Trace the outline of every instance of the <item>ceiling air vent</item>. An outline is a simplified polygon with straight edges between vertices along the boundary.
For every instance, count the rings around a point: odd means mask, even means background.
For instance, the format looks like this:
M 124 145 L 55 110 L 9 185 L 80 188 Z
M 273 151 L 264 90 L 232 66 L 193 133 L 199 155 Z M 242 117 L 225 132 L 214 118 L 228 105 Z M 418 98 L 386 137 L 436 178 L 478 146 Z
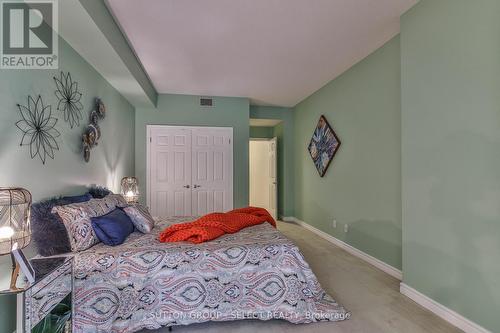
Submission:
M 200 99 L 200 106 L 205 107 L 213 107 L 214 105 L 213 99 L 212 98 L 202 97 Z

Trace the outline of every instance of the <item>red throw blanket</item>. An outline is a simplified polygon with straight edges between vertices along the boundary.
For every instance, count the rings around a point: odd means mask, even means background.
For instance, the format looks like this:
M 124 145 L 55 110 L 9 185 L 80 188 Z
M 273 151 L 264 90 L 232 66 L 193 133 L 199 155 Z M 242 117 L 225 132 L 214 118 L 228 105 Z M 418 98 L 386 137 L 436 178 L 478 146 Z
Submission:
M 247 207 L 230 211 L 226 213 L 212 213 L 204 216 L 192 222 L 177 224 L 168 227 L 160 234 L 159 239 L 162 242 L 171 242 L 186 241 L 194 243 L 200 243 L 209 241 L 217 238 L 225 234 L 232 234 L 244 228 L 260 224 L 267 222 L 276 228 L 276 222 L 265 208 Z

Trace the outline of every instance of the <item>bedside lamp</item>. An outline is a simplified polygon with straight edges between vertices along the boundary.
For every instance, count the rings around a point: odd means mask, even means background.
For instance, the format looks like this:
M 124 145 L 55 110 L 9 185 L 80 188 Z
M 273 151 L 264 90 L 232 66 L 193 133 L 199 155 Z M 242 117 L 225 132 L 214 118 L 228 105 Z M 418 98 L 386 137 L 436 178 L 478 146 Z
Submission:
M 31 239 L 30 210 L 32 200 L 32 196 L 28 190 L 20 188 L 0 188 L 0 255 L 11 254 L 13 265 L 13 270 L 11 280 L 11 287 L 15 287 L 15 285 L 19 271 L 20 265 L 18 258 L 13 256 L 13 251 L 19 254 L 23 257 L 21 249 L 29 245 Z
M 127 202 L 127 203 L 131 204 L 138 203 L 139 195 L 138 181 L 136 177 L 124 177 L 121 181 L 121 193 Z

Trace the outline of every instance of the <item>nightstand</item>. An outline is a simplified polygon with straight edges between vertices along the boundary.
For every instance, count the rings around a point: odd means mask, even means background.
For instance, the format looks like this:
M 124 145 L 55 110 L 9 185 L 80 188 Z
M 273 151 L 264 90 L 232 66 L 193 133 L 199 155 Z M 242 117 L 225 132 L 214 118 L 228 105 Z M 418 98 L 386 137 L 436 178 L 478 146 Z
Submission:
M 38 324 L 43 325 L 43 320 L 49 316 L 55 320 L 56 316 L 54 311 L 59 310 L 63 307 L 66 311 L 66 318 L 71 318 L 71 310 L 72 284 L 72 258 L 68 257 L 59 257 L 57 258 L 50 258 L 34 259 L 30 260 L 35 272 L 35 281 L 32 283 L 27 282 L 23 276 L 18 277 L 15 287 L 9 287 L 10 281 L 0 281 L 0 295 L 13 294 L 17 294 L 17 312 L 16 333 L 30 332 L 37 327 Z M 71 325 L 70 322 L 62 332 L 71 332 Z

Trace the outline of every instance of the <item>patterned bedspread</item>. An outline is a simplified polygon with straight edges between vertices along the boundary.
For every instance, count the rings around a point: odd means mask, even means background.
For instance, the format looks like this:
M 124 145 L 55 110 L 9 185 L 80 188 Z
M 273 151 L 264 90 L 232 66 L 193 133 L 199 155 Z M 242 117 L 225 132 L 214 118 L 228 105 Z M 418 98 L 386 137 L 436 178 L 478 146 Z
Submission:
M 266 223 L 244 229 L 235 234 L 223 236 L 215 240 L 202 244 L 178 243 L 160 243 L 157 239 L 158 235 L 168 224 L 191 220 L 191 218 L 171 218 L 160 221 L 151 234 L 133 233 L 125 243 L 117 247 L 110 247 L 100 244 L 76 255 L 74 261 L 74 332 L 108 332 L 121 333 L 134 332 L 144 328 L 155 329 L 163 326 L 184 325 L 208 321 L 223 321 L 249 318 L 265 320 L 272 319 L 283 319 L 295 323 L 306 323 L 324 320 L 336 321 L 348 318 L 350 314 L 325 293 L 297 247 L 281 233 Z

